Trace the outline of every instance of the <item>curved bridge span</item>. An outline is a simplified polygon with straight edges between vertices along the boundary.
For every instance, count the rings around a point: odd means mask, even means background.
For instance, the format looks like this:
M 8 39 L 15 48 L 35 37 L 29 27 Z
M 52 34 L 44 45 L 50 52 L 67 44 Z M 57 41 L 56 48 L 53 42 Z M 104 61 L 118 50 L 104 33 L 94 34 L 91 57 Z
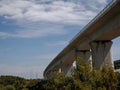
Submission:
M 63 50 L 59 53 L 47 67 L 44 72 L 44 76 L 48 75 L 57 68 L 64 72 L 65 74 L 70 75 L 70 71 L 73 63 L 77 55 L 81 57 L 85 60 L 89 60 L 90 56 L 92 56 L 92 64 L 93 68 L 101 68 L 104 62 L 107 62 L 111 67 L 112 65 L 111 53 L 112 41 L 110 41 L 120 36 L 120 0 L 114 0 L 106 7 L 92 20 L 77 34 Z

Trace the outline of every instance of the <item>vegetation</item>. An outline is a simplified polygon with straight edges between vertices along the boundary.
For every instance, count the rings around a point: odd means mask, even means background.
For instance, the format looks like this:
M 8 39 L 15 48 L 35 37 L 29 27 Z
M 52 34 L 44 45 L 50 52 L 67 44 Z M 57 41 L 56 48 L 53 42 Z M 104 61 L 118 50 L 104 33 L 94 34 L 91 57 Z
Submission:
M 44 85 L 42 84 L 45 84 L 45 81 L 40 80 L 36 79 L 30 79 L 30 80 L 18 77 L 12 76 L 0 76 L 0 90 L 44 90 L 44 86 L 43 88 Z
M 107 65 L 104 66 L 102 70 L 96 70 L 98 69 L 93 70 L 90 62 L 86 62 L 83 60 L 79 58 L 78 58 L 76 62 L 76 68 L 74 68 L 73 73 L 71 77 L 66 76 L 63 72 L 53 71 L 55 72 L 51 73 L 51 77 L 46 77 L 46 79 L 45 80 L 31 79 L 30 80 L 18 77 L 12 76 L 0 76 L 0 90 L 116 90 L 120 90 L 119 85 L 120 87 L 120 74 L 116 72 L 115 73 L 113 68 L 107 68 Z
M 120 81 L 119 83 L 120 78 L 120 74 L 115 72 L 114 73 L 114 69 L 109 67 L 108 69 L 107 65 L 105 65 L 102 70 L 100 70 L 96 69 L 94 71 L 91 67 L 91 63 L 90 62 L 86 62 L 83 60 L 79 58 L 78 58 L 76 62 L 77 67 L 74 69 L 74 73 L 73 73 L 72 77 L 67 77 L 64 73 L 56 71 L 51 74 L 52 76 L 50 79 L 49 77 L 46 85 L 47 90 L 113 90 L 118 87 L 118 83 L 120 86 Z
M 22 78 L 11 76 L 1 76 L 0 79 L 0 90 L 21 90 L 22 89 L 25 82 L 26 81 Z M 5 88 L 7 89 L 4 89 Z

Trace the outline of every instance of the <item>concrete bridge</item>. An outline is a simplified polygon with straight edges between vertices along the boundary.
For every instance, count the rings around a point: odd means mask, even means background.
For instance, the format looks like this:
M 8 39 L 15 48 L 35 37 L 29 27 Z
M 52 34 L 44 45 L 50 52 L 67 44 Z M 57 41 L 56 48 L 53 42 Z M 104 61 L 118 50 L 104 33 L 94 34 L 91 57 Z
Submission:
M 70 75 L 70 71 L 74 61 L 75 61 L 76 57 L 78 56 L 84 59 L 85 60 L 89 60 L 91 55 L 92 57 L 92 64 L 93 68 L 101 68 L 104 62 L 106 62 L 110 65 L 108 66 L 112 66 L 113 63 L 112 62 L 111 54 L 112 40 L 120 36 L 120 0 L 113 0 L 110 4 L 105 7 L 99 14 L 84 27 L 70 42 L 54 59 L 47 67 L 44 72 L 44 76 L 48 75 L 57 68 L 57 69 L 61 69 L 65 74 Z

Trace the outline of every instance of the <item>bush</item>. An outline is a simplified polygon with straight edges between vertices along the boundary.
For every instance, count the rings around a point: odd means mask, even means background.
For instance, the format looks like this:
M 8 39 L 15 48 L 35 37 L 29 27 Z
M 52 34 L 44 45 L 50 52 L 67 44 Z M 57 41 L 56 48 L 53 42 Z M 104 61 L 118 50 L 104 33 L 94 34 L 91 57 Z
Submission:
M 84 62 L 86 61 L 79 58 L 76 61 L 76 65 L 77 65 L 75 69 L 74 70 L 72 77 L 70 77 L 66 76 L 63 72 L 56 71 L 52 73 L 51 72 L 51 77 L 47 78 L 47 82 L 46 86 L 47 90 L 112 90 L 117 87 L 118 81 L 118 75 L 115 71 L 114 73 L 114 69 L 109 67 L 109 68 L 105 65 L 102 70 L 96 69 L 92 70 L 91 63 L 89 62 Z M 120 76 L 119 77 L 120 79 Z M 120 85 L 120 82 L 119 83 Z
M 14 86 L 10 85 L 8 85 L 4 88 L 7 90 L 16 90 Z

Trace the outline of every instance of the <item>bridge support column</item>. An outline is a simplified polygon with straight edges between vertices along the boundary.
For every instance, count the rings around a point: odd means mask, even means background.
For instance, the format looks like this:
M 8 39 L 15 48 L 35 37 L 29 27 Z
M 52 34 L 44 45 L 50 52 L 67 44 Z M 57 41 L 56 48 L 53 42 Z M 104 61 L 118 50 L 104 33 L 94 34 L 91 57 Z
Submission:
M 92 54 L 92 61 L 93 59 L 92 63 L 94 69 L 95 68 L 101 69 L 103 65 L 103 64 L 107 63 L 107 65 L 111 67 L 112 65 L 111 51 L 112 41 L 95 41 L 90 43 Z
M 65 65 L 61 67 L 61 71 L 64 72 L 67 76 L 71 76 L 72 74 L 73 65 L 72 64 L 69 64 Z
M 91 56 L 90 50 L 76 50 L 76 57 L 79 57 L 83 59 L 84 60 L 88 61 L 90 58 L 90 54 Z

